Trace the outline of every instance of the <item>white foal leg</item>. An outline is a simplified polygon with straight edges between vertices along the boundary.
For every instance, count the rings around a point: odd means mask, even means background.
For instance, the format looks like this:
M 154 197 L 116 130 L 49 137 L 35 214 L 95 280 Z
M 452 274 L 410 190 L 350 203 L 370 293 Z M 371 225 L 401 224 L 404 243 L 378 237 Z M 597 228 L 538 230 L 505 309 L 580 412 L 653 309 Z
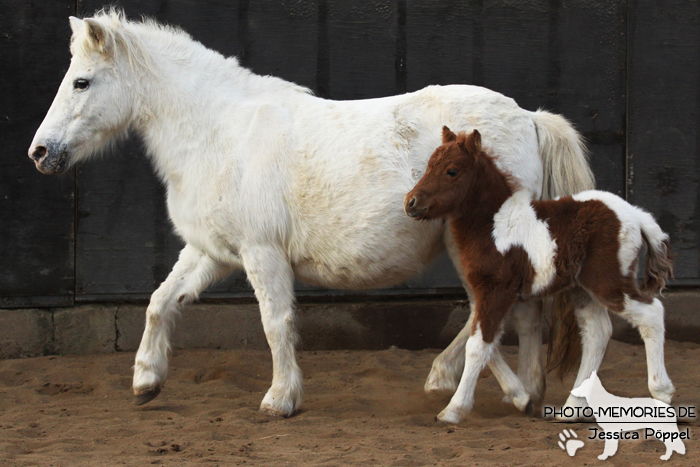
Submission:
M 148 402 L 159 394 L 168 371 L 168 353 L 170 346 L 170 334 L 173 328 L 174 317 L 183 306 L 193 301 L 212 282 L 230 273 L 232 267 L 215 261 L 190 245 L 186 245 L 181 252 L 178 260 L 168 277 L 152 295 L 146 314 L 146 325 L 135 360 L 133 383 L 136 404 L 140 405 Z
M 514 327 L 519 337 L 519 350 L 517 375 L 529 394 L 532 402 L 536 405 L 543 401 L 546 389 L 545 371 L 542 362 L 542 321 L 543 317 L 541 304 L 538 300 L 529 302 L 516 304 L 511 314 L 514 320 Z
M 294 309 L 293 270 L 281 248 L 275 245 L 254 245 L 241 250 L 244 267 L 248 278 L 254 288 L 256 297 L 259 303 L 264 330 L 271 350 L 273 363 L 273 375 L 272 384 L 261 404 L 260 411 L 277 416 L 291 416 L 301 403 L 303 382 L 301 371 L 297 364 L 295 355 L 296 333 L 294 327 Z
M 464 349 L 469 338 L 473 323 L 475 298 L 473 298 L 471 289 L 467 288 L 470 299 L 470 306 L 471 310 L 469 319 L 458 335 L 442 353 L 434 360 L 431 370 L 424 387 L 425 392 L 430 395 L 453 394 L 457 388 L 464 366 L 465 353 Z M 504 402 L 509 403 L 513 402 L 519 410 L 527 412 L 535 406 L 529 404 L 531 398 L 520 379 L 515 375 L 503 358 L 497 347 L 493 353 L 489 367 L 494 374 L 506 396 L 504 396 Z
M 469 298 L 470 310 L 470 316 L 465 326 L 451 343 L 433 362 L 431 370 L 424 386 L 424 391 L 428 394 L 436 394 L 453 393 L 456 389 L 464 367 L 464 349 L 471 333 L 475 307 L 475 301 L 472 291 L 467 282 L 460 263 L 459 252 L 448 225 L 444 235 L 445 246 Z M 524 386 L 536 404 L 544 397 L 544 370 L 541 363 L 541 315 L 535 305 L 524 304 L 518 309 L 521 316 L 519 320 L 520 326 L 516 329 L 520 337 L 520 352 L 518 370 L 519 375 L 524 376 L 529 383 Z M 494 357 L 494 364 L 490 366 L 505 393 L 504 402 L 510 403 L 512 399 L 509 394 L 518 394 L 513 383 L 515 376 L 501 356 L 500 352 L 495 352 Z
M 475 333 L 469 337 L 465 347 L 465 363 L 464 368 L 459 385 L 448 406 L 436 417 L 439 422 L 458 424 L 466 414 L 470 412 L 473 406 L 475 389 L 479 374 L 491 359 L 498 340 L 487 344 L 483 339 L 481 331 L 478 327 Z
M 675 390 L 665 368 L 664 357 L 665 328 L 664 319 L 664 308 L 659 299 L 654 299 L 651 304 L 646 304 L 640 301 L 629 299 L 626 295 L 625 300 L 625 309 L 620 315 L 632 324 L 637 327 L 645 343 L 648 372 L 648 386 L 653 397 L 658 400 L 670 404 Z
M 612 334 L 612 326 L 608 312 L 604 305 L 586 295 L 581 294 L 576 300 L 575 314 L 581 333 L 582 354 L 580 367 L 573 388 L 578 388 L 583 381 L 589 378 L 593 372 L 598 370 L 605 354 L 607 346 Z M 577 407 L 584 408 L 588 406 L 585 398 L 576 397 L 570 394 L 564 407 Z M 556 417 L 560 419 L 567 419 L 564 417 Z

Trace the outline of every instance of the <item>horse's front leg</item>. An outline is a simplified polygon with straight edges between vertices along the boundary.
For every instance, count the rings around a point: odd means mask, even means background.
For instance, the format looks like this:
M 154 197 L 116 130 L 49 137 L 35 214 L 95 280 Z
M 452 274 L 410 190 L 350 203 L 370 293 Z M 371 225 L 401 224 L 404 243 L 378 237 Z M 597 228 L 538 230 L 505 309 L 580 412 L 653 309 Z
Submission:
M 254 288 L 256 297 L 259 303 L 264 330 L 271 350 L 273 363 L 273 375 L 272 384 L 261 404 L 260 410 L 271 415 L 291 416 L 301 403 L 303 384 L 301 370 L 297 364 L 295 355 L 296 333 L 294 327 L 294 311 L 293 270 L 284 252 L 277 245 L 255 245 L 242 249 L 241 255 L 247 276 Z
M 148 402 L 159 394 L 168 371 L 168 352 L 170 348 L 170 336 L 175 315 L 183 306 L 195 300 L 202 291 L 213 281 L 223 277 L 231 271 L 232 267 L 218 262 L 188 244 L 181 252 L 178 260 L 168 277 L 152 295 L 146 314 L 146 325 L 135 360 L 133 386 L 136 404 L 140 405 Z

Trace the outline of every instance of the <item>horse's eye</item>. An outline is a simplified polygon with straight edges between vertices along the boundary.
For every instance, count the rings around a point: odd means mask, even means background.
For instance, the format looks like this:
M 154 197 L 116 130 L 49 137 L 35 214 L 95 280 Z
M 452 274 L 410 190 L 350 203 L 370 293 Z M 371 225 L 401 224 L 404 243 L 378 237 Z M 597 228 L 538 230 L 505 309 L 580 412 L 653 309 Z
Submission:
M 82 90 L 88 88 L 88 87 L 90 83 L 88 80 L 84 79 L 76 79 L 74 82 L 74 88 L 76 89 L 80 89 Z
M 453 169 L 449 169 L 446 173 L 448 176 L 452 177 L 456 177 L 458 173 L 457 170 Z

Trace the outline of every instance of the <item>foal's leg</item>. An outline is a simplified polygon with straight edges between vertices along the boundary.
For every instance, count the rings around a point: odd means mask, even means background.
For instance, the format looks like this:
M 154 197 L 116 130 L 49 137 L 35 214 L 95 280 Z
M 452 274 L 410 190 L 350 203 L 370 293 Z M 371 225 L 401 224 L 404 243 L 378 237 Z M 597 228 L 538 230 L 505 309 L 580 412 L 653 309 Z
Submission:
M 476 302 L 473 292 L 469 286 L 465 285 L 468 294 L 471 311 L 467 323 L 450 345 L 434 360 L 430 374 L 426 381 L 424 389 L 426 393 L 433 394 L 454 393 L 457 387 L 465 365 L 465 347 L 472 329 Z M 520 379 L 516 376 L 503 358 L 497 345 L 492 351 L 492 355 L 489 366 L 505 394 L 504 401 L 508 403 L 513 403 L 521 411 L 531 411 L 535 406 L 530 403 L 531 395 Z
M 296 333 L 294 327 L 294 310 L 293 271 L 282 249 L 275 245 L 252 245 L 241 250 L 244 267 L 248 278 L 254 288 L 256 297 L 259 303 L 264 330 L 271 350 L 273 363 L 273 375 L 272 384 L 261 404 L 260 410 L 272 415 L 291 416 L 301 402 L 303 381 L 301 371 L 297 364 L 295 354 Z
M 592 372 L 598 370 L 605 354 L 607 346 L 612 334 L 612 326 L 609 315 L 604 305 L 592 298 L 586 292 L 579 292 L 573 297 L 577 322 L 581 332 L 582 357 L 578 373 L 573 387 L 576 388 L 591 376 Z M 583 408 L 588 406 L 586 399 L 569 394 L 564 407 L 578 407 Z M 563 420 L 566 417 L 558 417 Z
M 188 244 L 181 252 L 178 260 L 168 277 L 152 295 L 146 314 L 146 327 L 135 360 L 133 383 L 136 404 L 140 405 L 148 402 L 159 394 L 168 371 L 168 353 L 170 346 L 170 336 L 173 326 L 173 320 L 177 312 L 185 305 L 193 301 L 212 282 L 228 274 L 232 268 L 217 262 Z
M 494 350 L 496 346 L 496 341 L 488 343 L 484 342 L 481 330 L 477 324 L 477 330 L 471 335 L 466 344 L 465 349 L 465 365 L 459 385 L 448 406 L 437 416 L 437 420 L 441 422 L 455 424 L 459 423 L 466 414 L 470 412 L 473 406 L 475 389 L 479 374 L 491 359 Z
M 461 265 L 458 248 L 455 243 L 448 225 L 444 235 L 444 241 L 449 255 L 464 287 L 468 294 L 471 312 L 470 317 L 465 326 L 449 346 L 434 360 L 431 370 L 424 387 L 425 392 L 429 394 L 454 393 L 464 367 L 464 349 L 472 330 L 472 321 L 475 313 L 473 292 L 466 281 Z M 518 374 L 523 380 L 526 390 L 537 403 L 544 398 L 545 387 L 544 382 L 544 370 L 541 363 L 541 315 L 535 305 L 524 304 L 517 307 L 515 313 L 521 315 L 516 322 L 516 330 L 519 334 L 520 348 L 518 367 Z M 498 365 L 492 366 L 492 370 L 499 381 L 512 381 L 511 372 L 497 348 L 493 361 L 502 360 Z M 501 386 L 506 394 L 513 392 L 509 385 Z
M 475 311 L 476 329 L 468 339 L 465 348 L 464 368 L 459 385 L 449 404 L 437 417 L 438 421 L 449 423 L 459 423 L 465 414 L 471 411 L 473 404 L 474 392 L 479 373 L 497 355 L 501 356 L 497 352 L 498 341 L 502 332 L 503 320 L 514 301 L 502 294 L 493 293 L 486 299 L 480 300 Z M 490 316 L 490 325 L 498 327 L 493 340 L 489 342 L 484 342 L 479 316 Z M 491 370 L 502 370 L 503 366 L 507 367 L 504 362 L 493 366 Z M 521 404 L 520 410 L 526 410 L 528 403 Z M 521 402 L 521 398 L 514 395 L 514 400 Z M 516 376 L 509 371 L 510 375 L 517 380 Z M 501 378 L 497 377 L 501 383 Z
M 664 308 L 659 299 L 655 299 L 649 304 L 625 296 L 624 310 L 620 315 L 632 324 L 637 327 L 645 343 L 648 371 L 648 386 L 653 397 L 670 405 L 675 389 L 667 373 L 664 362 L 664 343 L 665 339 Z

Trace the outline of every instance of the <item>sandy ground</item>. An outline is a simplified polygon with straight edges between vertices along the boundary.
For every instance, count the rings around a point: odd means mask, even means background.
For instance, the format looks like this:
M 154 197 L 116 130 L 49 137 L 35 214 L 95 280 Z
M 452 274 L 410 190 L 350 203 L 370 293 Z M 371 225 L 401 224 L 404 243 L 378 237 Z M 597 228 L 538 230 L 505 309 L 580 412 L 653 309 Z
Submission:
M 476 405 L 471 416 L 456 428 L 437 424 L 433 419 L 448 401 L 426 399 L 421 388 L 437 351 L 412 352 L 398 349 L 382 351 L 300 352 L 300 364 L 305 373 L 306 395 L 302 411 L 290 419 L 276 419 L 259 414 L 256 409 L 271 378 L 270 357 L 266 351 L 177 350 L 172 360 L 170 377 L 161 396 L 146 406 L 136 407 L 131 404 L 130 378 L 133 353 L 68 357 L 50 357 L 0 361 L 0 466 L 220 465 L 364 466 L 483 465 L 523 466 L 530 465 L 700 465 L 700 443 L 694 439 L 686 443 L 686 456 L 674 454 L 669 462 L 658 460 L 665 448 L 659 441 L 621 441 L 617 454 L 606 461 L 596 459 L 603 449 L 603 440 L 587 440 L 589 424 L 563 424 L 530 417 L 501 402 L 502 395 L 491 372 L 485 370 L 477 388 Z M 643 347 L 611 342 L 600 376 L 609 391 L 622 396 L 648 396 Z M 675 402 L 690 405 L 700 402 L 700 344 L 667 342 L 668 371 L 678 389 Z M 566 426 L 574 429 L 586 443 L 572 459 L 557 446 L 558 435 Z M 562 404 L 573 380 L 566 380 L 564 386 L 550 378 L 546 404 Z M 504 352 L 512 365 L 517 348 L 506 347 Z M 693 436 L 700 436 L 697 420 L 688 425 Z

